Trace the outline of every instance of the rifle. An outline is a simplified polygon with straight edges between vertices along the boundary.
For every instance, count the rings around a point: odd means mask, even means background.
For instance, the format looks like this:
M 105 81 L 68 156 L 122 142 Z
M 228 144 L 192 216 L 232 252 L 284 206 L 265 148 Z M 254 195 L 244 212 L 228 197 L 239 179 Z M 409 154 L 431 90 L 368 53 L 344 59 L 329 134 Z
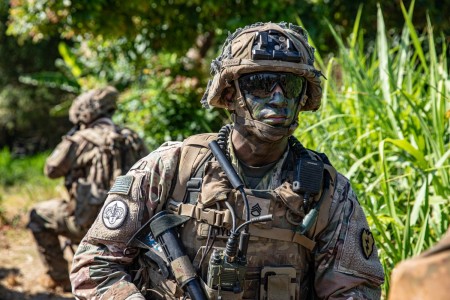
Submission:
M 157 263 L 161 271 L 166 278 L 170 276 L 169 269 L 174 276 L 179 286 L 188 293 L 191 299 L 196 300 L 206 300 L 207 298 L 204 294 L 201 284 L 194 268 L 188 256 L 182 243 L 179 238 L 176 228 L 190 219 L 189 217 L 170 214 L 165 211 L 161 211 L 155 215 L 148 221 L 141 228 L 130 240 L 127 245 L 135 246 L 148 249 L 146 255 L 156 263 Z M 156 241 L 161 247 L 169 265 L 160 257 L 152 251 L 152 246 Z
M 71 136 L 75 134 L 75 132 L 77 132 L 80 128 L 80 124 L 78 123 L 76 124 L 67 132 L 66 136 Z

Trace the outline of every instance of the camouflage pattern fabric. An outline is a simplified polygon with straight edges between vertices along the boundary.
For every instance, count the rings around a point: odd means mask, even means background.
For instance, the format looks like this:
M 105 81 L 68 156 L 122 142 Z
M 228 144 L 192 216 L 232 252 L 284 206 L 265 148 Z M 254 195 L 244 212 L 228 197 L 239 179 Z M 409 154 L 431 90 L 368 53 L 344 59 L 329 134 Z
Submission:
M 30 214 L 30 221 L 28 226 L 32 232 L 38 245 L 38 249 L 41 259 L 46 267 L 48 275 L 56 281 L 63 281 L 67 279 L 69 274 L 67 262 L 64 257 L 58 236 L 61 235 L 71 239 L 74 243 L 79 242 L 87 230 L 83 230 L 75 225 L 74 217 L 68 215 L 68 204 L 66 200 L 62 199 L 52 199 L 35 205 Z
M 81 123 L 86 124 L 90 124 L 101 116 L 110 116 L 116 108 L 116 104 L 119 93 L 113 86 L 108 86 L 103 88 L 91 90 L 80 95 L 74 100 L 69 110 L 69 119 L 73 124 L 77 124 Z
M 152 216 L 161 210 L 170 196 L 170 191 L 181 155 L 181 143 L 167 143 L 139 161 L 123 178 L 117 180 L 96 220 L 82 241 L 75 255 L 70 276 L 75 296 L 81 299 L 144 299 L 139 287 L 133 284 L 137 273 L 132 273 L 133 267 L 139 256 L 139 249 L 126 247 L 126 243 L 141 226 Z M 365 216 L 347 179 L 338 173 L 333 182 L 333 192 L 330 196 L 328 217 L 322 230 L 318 225 L 312 234 L 318 245 L 313 252 L 295 243 L 266 238 L 251 239 L 248 251 L 250 272 L 257 272 L 265 265 L 293 265 L 297 271 L 295 299 L 379 299 L 384 276 L 372 235 L 369 230 Z M 185 225 L 180 234 L 191 260 L 198 262 L 197 256 L 207 240 L 202 232 L 206 225 L 192 220 Z M 160 277 L 152 274 L 150 269 L 150 285 L 152 299 L 177 299 L 176 290 L 170 291 L 170 282 L 159 282 Z M 246 281 L 244 293 L 234 295 L 231 299 L 259 299 L 259 284 L 257 279 Z M 274 205 L 275 215 L 287 209 L 278 200 Z M 290 228 L 280 213 L 276 226 Z M 287 154 L 284 159 L 291 159 L 293 155 Z M 223 242 L 219 238 L 217 247 Z M 270 227 L 261 230 L 272 231 Z M 287 161 L 285 165 L 294 163 Z M 273 183 L 269 180 L 267 186 Z
M 417 257 L 411 258 L 398 264 L 394 269 L 392 273 L 389 296 L 389 300 L 404 299 L 439 300 L 449 299 L 448 287 L 450 286 L 450 227 L 445 236 L 434 246 Z
M 226 108 L 222 94 L 223 90 L 243 74 L 265 71 L 276 72 L 288 72 L 304 77 L 307 81 L 308 86 L 306 91 L 307 95 L 306 102 L 301 108 L 302 111 L 312 110 L 316 110 L 320 107 L 322 94 L 321 79 L 322 74 L 314 66 L 314 48 L 309 45 L 306 30 L 296 25 L 284 23 L 272 23 L 257 23 L 238 30 L 234 33 L 229 35 L 223 46 L 221 55 L 211 63 L 211 72 L 213 79 L 209 81 L 208 85 L 202 100 L 203 105 L 207 104 L 214 107 Z M 266 31 L 269 32 L 277 31 L 283 35 L 285 42 L 287 38 L 295 50 L 299 52 L 300 61 L 295 62 L 289 61 L 281 61 L 277 59 L 263 59 L 253 58 L 253 48 L 252 47 L 258 38 L 257 33 Z M 286 46 L 281 45 L 282 49 Z
M 92 179 L 92 164 L 94 159 L 93 154 L 98 146 L 84 138 L 84 131 L 96 131 L 100 138 L 106 139 L 111 132 L 115 132 L 116 128 L 110 118 L 100 118 L 87 127 L 78 131 L 71 135 L 65 136 L 48 158 L 45 167 L 45 174 L 51 178 L 64 177 L 69 199 L 57 199 L 41 202 L 36 205 L 31 209 L 28 227 L 34 235 L 40 255 L 50 277 L 56 281 L 68 280 L 69 274 L 68 265 L 63 256 L 58 236 L 65 236 L 75 243 L 80 242 L 97 215 L 102 206 L 104 199 L 94 203 L 86 195 L 92 193 L 91 187 L 96 186 Z M 109 182 L 101 187 L 109 190 Z M 95 171 L 100 173 L 105 170 L 100 169 Z

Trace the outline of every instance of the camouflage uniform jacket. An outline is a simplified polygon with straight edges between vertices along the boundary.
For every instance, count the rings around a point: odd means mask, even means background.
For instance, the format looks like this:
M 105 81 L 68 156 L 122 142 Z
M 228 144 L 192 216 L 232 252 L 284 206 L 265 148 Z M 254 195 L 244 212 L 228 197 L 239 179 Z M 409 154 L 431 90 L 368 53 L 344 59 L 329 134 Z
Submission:
M 99 215 L 79 246 L 72 265 L 71 278 L 74 295 L 80 299 L 144 299 L 139 290 L 134 284 L 129 269 L 138 256 L 137 249 L 127 248 L 126 244 L 137 230 L 152 216 L 163 208 L 170 196 L 172 183 L 177 181 L 176 172 L 182 151 L 182 143 L 175 142 L 165 144 L 134 165 L 125 177 L 114 185 Z M 260 270 L 265 264 L 294 265 L 297 272 L 295 299 L 311 299 L 303 289 L 309 288 L 303 282 L 308 282 L 313 289 L 312 293 L 319 299 L 379 299 L 384 276 L 365 216 L 347 179 L 337 172 L 332 183 L 333 191 L 329 196 L 328 204 L 321 207 L 327 217 L 320 231 L 313 234 L 315 246 L 312 252 L 302 246 L 289 241 L 280 241 L 269 238 L 258 237 L 250 241 L 248 253 L 250 270 Z M 183 228 L 181 236 L 191 259 L 194 260 L 196 248 L 206 239 L 201 237 L 201 224 L 192 221 L 193 226 L 187 225 Z M 246 283 L 245 289 L 249 289 L 249 293 L 244 294 L 244 299 L 255 299 L 257 294 L 251 290 L 259 289 L 259 285 L 255 286 Z M 280 216 L 273 228 L 265 231 L 275 230 L 279 227 L 288 228 Z M 206 177 L 216 176 L 214 169 L 207 166 L 205 170 Z M 283 158 L 288 164 L 293 164 L 289 150 Z M 363 245 L 363 235 L 370 244 Z M 201 200 L 205 198 L 202 188 Z M 112 216 L 112 211 L 121 213 Z M 286 183 L 278 179 L 284 187 Z M 272 212 L 277 216 L 278 210 Z
M 93 150 L 100 144 L 106 144 L 109 136 L 116 131 L 116 127 L 110 118 L 100 118 L 93 122 L 86 128 L 76 131 L 72 134 L 64 136 L 60 142 L 46 161 L 44 172 L 48 177 L 53 178 L 65 177 L 65 183 L 69 196 L 69 214 L 76 213 L 77 217 L 76 223 L 81 226 L 86 226 L 91 224 L 93 220 L 92 216 L 87 216 L 87 211 L 89 215 L 97 214 L 94 206 L 103 205 L 103 200 L 98 203 L 83 203 L 84 197 L 80 195 L 81 185 L 87 186 L 91 188 L 95 181 L 97 189 L 102 188 L 109 189 L 110 183 L 98 183 L 102 180 L 96 180 L 104 170 L 96 170 L 95 174 L 92 173 L 92 164 L 97 152 Z M 86 138 L 86 132 L 95 132 L 95 136 L 99 140 L 94 143 Z M 80 207 L 92 205 L 87 208 Z M 75 212 L 78 208 L 79 212 Z

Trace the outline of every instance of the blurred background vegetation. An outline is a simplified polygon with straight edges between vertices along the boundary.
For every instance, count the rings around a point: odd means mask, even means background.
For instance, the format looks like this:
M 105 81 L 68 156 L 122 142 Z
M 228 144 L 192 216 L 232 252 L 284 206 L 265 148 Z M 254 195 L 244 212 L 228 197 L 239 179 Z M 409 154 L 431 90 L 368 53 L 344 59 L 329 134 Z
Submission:
M 218 2 L 211 0 L 122 1 L 112 0 L 33 0 L 0 0 L 0 150 L 0 217 L 11 194 L 27 199 L 21 202 L 25 210 L 30 203 L 50 197 L 61 184 L 43 177 L 42 170 L 45 158 L 71 125 L 67 119 L 68 108 L 76 95 L 83 91 L 104 84 L 113 84 L 122 92 L 115 120 L 138 131 L 152 150 L 165 140 L 180 140 L 191 134 L 217 130 L 229 119 L 223 111 L 201 109 L 200 100 L 209 77 L 209 62 L 217 55 L 228 32 L 257 21 L 284 21 L 304 25 L 316 50 L 317 65 L 325 75 L 323 106 L 317 113 L 302 113 L 297 136 L 308 147 L 328 154 L 335 167 L 349 177 L 369 218 L 386 272 L 385 296 L 389 289 L 390 272 L 395 264 L 430 247 L 444 234 L 449 225 L 450 177 L 449 123 L 450 115 L 448 63 L 450 27 L 450 1 L 424 0 L 411 1 L 289 0 L 227 0 Z

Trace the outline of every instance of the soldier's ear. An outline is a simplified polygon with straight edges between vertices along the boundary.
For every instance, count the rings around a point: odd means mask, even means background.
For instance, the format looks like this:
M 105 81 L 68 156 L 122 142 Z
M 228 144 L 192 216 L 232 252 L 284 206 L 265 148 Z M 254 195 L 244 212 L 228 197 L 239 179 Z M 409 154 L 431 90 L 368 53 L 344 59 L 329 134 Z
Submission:
M 221 98 L 226 106 L 228 111 L 229 110 L 231 111 L 235 110 L 236 100 L 235 102 L 236 92 L 234 86 L 231 86 L 227 87 L 222 91 Z

